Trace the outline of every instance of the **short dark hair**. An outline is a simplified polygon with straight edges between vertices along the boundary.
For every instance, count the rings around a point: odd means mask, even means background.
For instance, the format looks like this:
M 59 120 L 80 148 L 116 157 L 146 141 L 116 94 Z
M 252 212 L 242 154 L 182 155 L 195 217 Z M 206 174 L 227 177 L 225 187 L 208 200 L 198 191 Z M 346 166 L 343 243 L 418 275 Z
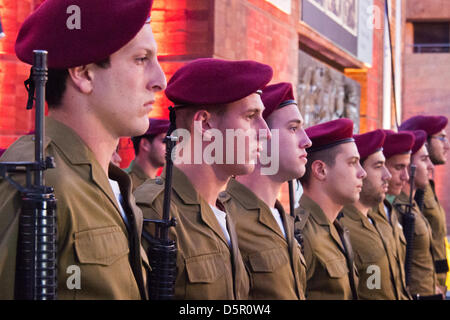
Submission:
M 144 135 L 133 137 L 131 138 L 135 152 L 136 157 L 139 153 L 140 149 L 140 143 L 143 138 L 147 139 L 150 143 L 153 143 L 153 140 L 156 138 L 157 134 L 154 134 L 150 135 Z
M 303 187 L 304 186 L 308 186 L 311 178 L 312 173 L 312 165 L 315 161 L 320 160 L 324 162 L 327 166 L 332 167 L 335 165 L 337 155 L 341 152 L 341 145 L 338 145 L 331 148 L 310 153 L 308 153 L 306 167 L 305 174 L 299 179 Z
M 196 106 L 185 105 L 175 108 L 176 115 L 176 119 L 177 128 L 182 129 L 188 129 L 196 112 L 200 110 L 205 110 L 220 117 L 224 115 L 227 110 L 227 104 L 216 104 L 212 105 Z
M 60 69 L 48 68 L 48 80 L 46 84 L 46 100 L 50 109 L 55 109 L 62 104 L 62 98 L 66 89 L 66 82 L 69 75 L 68 69 Z M 111 66 L 110 57 L 107 58 L 95 63 L 98 66 L 105 69 Z

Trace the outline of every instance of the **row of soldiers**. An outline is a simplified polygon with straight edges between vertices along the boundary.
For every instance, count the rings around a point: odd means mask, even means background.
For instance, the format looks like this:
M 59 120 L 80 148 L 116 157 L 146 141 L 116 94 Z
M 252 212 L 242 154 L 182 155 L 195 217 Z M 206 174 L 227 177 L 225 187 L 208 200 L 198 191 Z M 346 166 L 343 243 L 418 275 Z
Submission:
M 45 128 L 45 153 L 54 158 L 56 168 L 45 171 L 45 183 L 54 188 L 57 201 L 58 299 L 148 299 L 148 278 L 152 271 L 145 250 L 150 246 L 143 233 L 155 235 L 154 224 L 144 224 L 144 219 L 162 219 L 166 170 L 157 178 L 138 182 L 109 161 L 120 137 L 131 136 L 139 150 L 131 171 L 136 172 L 142 157 L 152 155 L 148 133 L 154 138 L 164 136 L 164 129 L 153 131 L 147 117 L 158 91 L 163 91 L 173 103 L 173 124 L 189 133 L 181 142 L 186 160 L 173 166 L 170 213 L 178 223 L 170 229 L 170 236 L 177 244 L 175 299 L 391 299 L 434 298 L 445 293 L 445 215 L 437 200 L 429 175 L 435 164 L 444 163 L 449 146 L 445 131 L 446 117 L 418 116 L 403 123 L 399 132 L 379 130 L 353 136 L 353 122 L 348 119 L 339 119 L 305 129 L 290 83 L 269 84 L 274 73 L 270 66 L 252 61 L 230 61 L 208 58 L 194 60 L 177 70 L 167 84 L 157 58 L 156 45 L 149 22 L 152 0 L 96 0 L 47 0 L 24 21 L 15 44 L 18 59 L 30 64 L 33 49 L 46 49 L 49 53 L 49 76 L 46 91 L 49 110 Z M 17 293 L 16 260 L 21 194 L 5 179 L 0 180 L 0 299 L 12 299 Z M 423 207 L 416 204 L 412 208 L 416 219 L 410 280 L 406 284 L 405 265 L 406 242 L 402 232 L 402 205 L 409 194 L 408 171 L 410 164 L 416 165 L 417 171 L 413 192 L 424 191 Z M 211 132 L 222 133 L 222 150 L 215 149 L 231 162 L 196 161 L 197 141 L 211 141 Z M 2 162 L 32 161 L 34 141 L 29 135 L 17 140 L 0 158 Z M 277 199 L 283 184 L 299 178 L 304 191 L 296 210 L 286 211 Z M 75 4 L 81 8 L 81 29 L 67 28 L 67 6 Z M 268 165 L 261 160 L 264 151 L 279 155 L 279 168 L 274 174 L 261 174 Z M 248 136 L 244 149 L 239 150 L 238 136 L 225 134 L 229 129 L 259 132 Z M 73 265 L 79 268 L 79 285 L 71 286 Z M 25 182 L 25 174 L 17 173 L 14 177 L 17 182 Z M 237 161 L 238 150 L 244 152 L 245 161 Z M 200 146 L 201 153 L 211 149 L 208 143 Z M 277 144 L 268 143 L 264 150 L 262 143 L 276 138 Z M 151 174 L 150 166 L 137 175 Z

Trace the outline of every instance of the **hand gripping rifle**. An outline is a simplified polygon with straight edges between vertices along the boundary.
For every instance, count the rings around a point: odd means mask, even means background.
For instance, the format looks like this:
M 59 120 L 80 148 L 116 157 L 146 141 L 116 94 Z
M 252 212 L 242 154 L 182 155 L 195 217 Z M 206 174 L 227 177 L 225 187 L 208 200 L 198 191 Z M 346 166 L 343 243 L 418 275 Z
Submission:
M 164 190 L 163 215 L 161 220 L 156 220 L 144 219 L 144 222 L 155 223 L 155 230 L 154 237 L 144 230 L 143 237 L 149 242 L 148 255 L 150 265 L 152 269 L 149 279 L 149 296 L 151 300 L 170 300 L 174 298 L 175 290 L 177 251 L 176 242 L 169 239 L 169 228 L 176 226 L 176 218 L 170 218 L 170 204 L 172 188 L 172 170 L 173 166 L 172 157 L 172 153 L 176 145 L 177 137 L 171 136 L 176 127 L 175 118 L 175 111 L 173 107 L 169 107 L 170 113 L 170 126 L 165 140 L 166 146 L 166 174 Z
M 32 109 L 34 100 L 36 100 L 35 133 L 35 162 L 6 162 L 0 163 L 0 175 L 20 191 L 22 206 L 19 219 L 19 231 L 16 261 L 15 286 L 15 299 L 28 300 L 56 300 L 57 279 L 56 260 L 57 249 L 56 242 L 56 200 L 54 195 L 53 188 L 44 185 L 44 170 L 55 167 L 53 158 L 48 157 L 44 160 L 44 124 L 45 86 L 47 79 L 47 51 L 39 50 L 33 50 L 33 65 L 29 79 L 25 82 L 28 92 L 28 98 L 27 109 Z M 14 180 L 10 174 L 26 172 L 26 185 L 22 186 Z
M 414 237 L 415 221 L 415 217 L 412 212 L 413 202 L 414 181 L 416 166 L 411 164 L 410 179 L 409 183 L 410 185 L 409 203 L 407 204 L 399 205 L 405 207 L 404 211 L 400 208 L 397 209 L 403 212 L 402 219 L 403 230 L 406 242 L 406 246 L 405 267 L 405 281 L 407 286 L 409 286 L 410 282 L 411 269 L 412 259 L 413 245 Z

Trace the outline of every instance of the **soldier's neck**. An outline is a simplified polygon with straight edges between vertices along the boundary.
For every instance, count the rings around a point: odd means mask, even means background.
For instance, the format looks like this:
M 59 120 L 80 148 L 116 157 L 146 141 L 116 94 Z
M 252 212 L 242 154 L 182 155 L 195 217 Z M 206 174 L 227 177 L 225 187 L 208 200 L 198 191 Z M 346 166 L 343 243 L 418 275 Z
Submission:
M 333 223 L 342 209 L 343 205 L 336 203 L 329 195 L 322 191 L 324 189 L 318 188 L 310 188 L 304 187 L 304 194 L 306 195 L 319 205 L 322 210 L 325 214 L 330 222 Z
M 206 164 L 185 164 L 177 164 L 177 168 L 180 170 L 186 175 L 196 191 L 208 204 L 215 206 L 219 193 L 225 189 L 230 176 L 225 173 L 217 166 Z
M 154 179 L 159 168 L 152 165 L 146 158 L 147 155 L 144 155 L 140 153 L 135 159 L 135 162 L 150 179 Z
M 352 205 L 359 211 L 360 211 L 366 218 L 370 209 L 370 207 L 368 207 L 360 202 L 361 201 L 357 201 Z
M 266 175 L 261 175 L 258 167 L 250 174 L 236 177 L 236 180 L 244 185 L 249 189 L 260 199 L 270 207 L 268 208 L 274 208 L 276 200 L 282 186 L 283 182 L 280 182 L 273 179 L 274 176 Z
M 119 141 L 119 137 L 113 137 L 110 132 L 107 131 L 105 127 L 97 122 L 94 117 L 85 116 L 86 112 L 70 112 L 62 108 L 60 109 L 49 109 L 49 116 L 74 130 L 93 153 L 96 159 L 107 176 L 108 176 L 108 170 L 110 161 Z

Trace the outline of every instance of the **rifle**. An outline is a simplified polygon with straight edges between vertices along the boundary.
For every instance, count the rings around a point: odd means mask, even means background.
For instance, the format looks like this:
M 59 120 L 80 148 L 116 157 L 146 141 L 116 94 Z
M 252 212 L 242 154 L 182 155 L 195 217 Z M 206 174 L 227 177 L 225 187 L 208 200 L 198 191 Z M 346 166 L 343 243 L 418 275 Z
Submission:
M 418 206 L 420 211 L 422 212 L 424 208 L 424 197 L 425 193 L 423 189 L 417 189 L 415 194 L 414 199 L 416 202 Z
M 412 212 L 413 202 L 414 181 L 416 166 L 411 164 L 410 180 L 409 182 L 410 186 L 409 203 L 407 204 L 399 205 L 405 207 L 405 210 L 403 212 L 399 207 L 398 210 L 403 213 L 402 218 L 403 231 L 405 237 L 406 243 L 405 270 L 405 281 L 407 286 L 409 285 L 410 281 L 411 268 L 414 236 L 415 222 L 415 217 Z
M 289 196 L 290 211 L 290 215 L 293 217 L 295 216 L 294 211 L 295 207 L 294 200 L 294 191 L 293 180 L 289 180 L 288 182 Z
M 35 143 L 35 162 L 6 162 L 0 163 L 0 175 L 20 191 L 22 206 L 19 218 L 19 231 L 16 261 L 15 286 L 14 293 L 15 299 L 28 300 L 56 300 L 57 279 L 56 258 L 57 251 L 56 240 L 56 201 L 53 188 L 44 185 L 44 171 L 55 166 L 53 157 L 44 158 L 44 119 L 45 97 L 45 86 L 47 79 L 47 51 L 39 50 L 33 50 L 33 65 L 30 73 L 30 77 L 25 83 L 28 93 L 27 109 L 32 109 L 34 100 L 36 100 L 35 133 L 34 137 Z M 22 186 L 10 176 L 10 174 L 26 172 L 26 185 Z
M 172 188 L 172 167 L 173 169 L 172 154 L 178 138 L 171 135 L 176 128 L 175 119 L 175 111 L 173 107 L 169 107 L 170 115 L 170 126 L 165 140 L 166 146 L 166 152 L 165 156 L 166 162 L 166 174 L 164 190 L 163 215 L 161 220 L 148 219 L 144 219 L 145 223 L 155 223 L 155 233 L 152 237 L 147 231 L 143 230 L 143 236 L 149 243 L 149 247 L 147 253 L 152 270 L 149 279 L 149 296 L 151 300 L 170 300 L 174 298 L 175 290 L 177 252 L 176 242 L 169 239 L 169 228 L 176 226 L 176 218 L 170 218 L 170 203 Z

